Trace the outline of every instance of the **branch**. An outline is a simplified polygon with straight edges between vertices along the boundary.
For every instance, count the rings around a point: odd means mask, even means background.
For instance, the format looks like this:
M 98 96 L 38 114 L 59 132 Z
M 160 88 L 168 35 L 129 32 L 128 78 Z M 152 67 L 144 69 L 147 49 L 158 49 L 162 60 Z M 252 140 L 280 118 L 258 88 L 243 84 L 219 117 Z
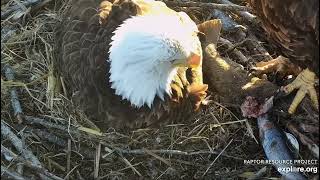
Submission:
M 212 16 L 217 19 L 221 19 L 222 25 L 222 30 L 225 31 L 235 32 L 239 30 L 245 29 L 245 27 L 241 25 L 240 25 L 233 20 L 229 15 L 222 11 L 221 10 L 213 9 L 212 12 Z
M 249 51 L 254 52 L 258 55 L 263 57 L 258 59 L 269 60 L 273 59 L 268 52 L 261 44 L 260 42 L 255 35 L 251 32 L 246 30 L 246 32 L 243 31 L 244 28 L 242 25 L 240 25 L 227 15 L 226 16 L 225 12 L 219 11 L 217 13 L 217 10 L 215 14 L 213 14 L 215 17 L 216 18 L 222 19 L 222 26 L 223 30 L 228 31 L 234 31 L 235 29 L 235 27 L 243 27 L 243 28 L 238 28 L 237 35 L 238 35 L 238 39 L 243 40 L 246 35 L 247 34 L 248 34 L 247 37 L 248 41 L 245 41 L 244 44 L 248 46 Z
M 36 4 L 41 2 L 41 0 L 26 0 L 20 3 L 10 7 L 6 10 L 5 11 L 1 11 L 1 20 L 4 20 L 5 19 L 16 11 L 21 11 L 21 10 L 23 11 L 29 7 Z
M 4 43 L 5 43 L 16 33 L 17 29 L 15 26 L 11 25 L 6 25 L 0 24 L 2 25 L 1 34 L 1 51 L 4 47 Z
M 3 137 L 10 140 L 10 141 L 16 149 L 25 159 L 30 161 L 33 166 L 38 167 L 42 167 L 40 162 L 34 154 L 29 150 L 24 147 L 23 146 L 22 142 L 10 129 L 6 124 L 4 120 L 1 119 L 1 133 Z
M 177 155 L 192 156 L 196 155 L 209 154 L 219 155 L 222 152 L 214 151 L 190 151 L 172 150 L 154 150 L 136 149 L 130 150 L 115 148 L 114 151 L 121 154 L 128 154 L 141 155 L 145 155 L 149 152 L 157 154 Z M 243 160 L 244 159 L 240 158 L 225 154 L 221 154 L 221 156 L 222 156 L 239 160 Z
M 18 96 L 18 94 L 15 87 L 11 87 L 10 93 L 11 95 L 11 103 L 14 113 L 14 114 L 18 121 L 18 123 L 22 123 L 22 110 L 20 102 Z M 3 70 L 5 74 L 6 79 L 9 81 L 13 81 L 14 79 L 14 71 L 9 65 L 5 65 L 3 68 Z
M 164 1 L 165 4 L 169 6 L 173 6 L 190 7 L 194 7 L 209 8 L 222 10 L 235 11 L 249 11 L 252 9 L 250 8 L 245 6 L 241 6 L 233 4 L 223 4 L 211 3 L 193 2 L 180 2 L 168 1 Z
M 239 15 L 245 20 L 249 21 L 250 22 L 256 23 L 257 21 L 257 20 L 256 16 L 246 11 L 236 11 L 235 13 Z M 215 1 L 222 4 L 235 5 L 235 4 L 227 0 L 213 0 Z
M 298 138 L 303 145 L 307 146 L 307 147 L 316 158 L 319 158 L 319 147 L 316 143 L 306 136 L 300 132 L 299 131 L 297 127 L 294 127 L 296 126 L 292 123 L 289 123 L 287 126 L 287 127 L 290 131 L 292 133 Z
M 261 41 L 258 40 L 256 36 L 252 33 L 248 32 L 248 37 L 246 38 L 251 39 L 251 41 L 247 41 L 245 44 L 248 46 L 249 50 L 253 52 L 257 52 L 256 56 L 257 55 L 261 56 L 263 57 L 259 59 L 263 59 L 265 61 L 273 59 L 272 57 L 266 49 L 261 45 Z
M 65 147 L 67 144 L 66 140 L 63 139 L 59 137 L 52 133 L 39 129 L 32 129 L 31 131 L 33 132 L 42 139 L 55 144 L 62 147 Z
M 7 177 L 8 179 L 23 180 L 28 180 L 28 178 L 24 177 L 19 174 L 15 172 L 10 171 L 9 169 L 1 165 L 1 177 Z
M 228 49 L 227 49 L 225 53 L 229 53 L 227 52 L 232 51 L 233 54 L 237 56 L 240 61 L 241 64 L 249 62 L 248 61 L 248 60 L 243 54 L 243 53 L 236 49 L 236 46 L 234 45 L 228 40 L 220 37 L 220 39 L 218 40 L 222 41 L 220 42 L 226 45 Z M 222 53 L 221 55 L 223 55 Z
M 63 125 L 52 123 L 46 119 L 43 119 L 35 117 L 29 116 L 25 116 L 24 119 L 25 119 L 25 123 L 32 125 L 33 124 L 38 124 L 43 126 L 47 128 L 52 128 L 57 129 L 62 131 L 67 132 L 72 135 L 74 135 L 78 137 L 82 137 L 86 139 L 94 139 L 98 142 L 101 140 L 106 141 L 104 142 L 111 140 L 117 140 L 119 136 L 120 137 L 128 138 L 127 136 L 117 133 L 102 133 L 98 131 L 80 126 L 79 127 L 71 126 L 69 129 L 67 125 Z
M 22 163 L 27 167 L 39 173 L 40 176 L 46 176 L 46 178 L 51 178 L 55 180 L 63 180 L 63 179 L 49 172 L 46 169 L 39 166 L 34 165 L 34 163 L 30 162 L 30 161 L 20 157 L 15 154 L 7 148 L 1 145 L 1 154 L 2 154 L 6 157 L 10 157 L 14 158 L 15 161 Z

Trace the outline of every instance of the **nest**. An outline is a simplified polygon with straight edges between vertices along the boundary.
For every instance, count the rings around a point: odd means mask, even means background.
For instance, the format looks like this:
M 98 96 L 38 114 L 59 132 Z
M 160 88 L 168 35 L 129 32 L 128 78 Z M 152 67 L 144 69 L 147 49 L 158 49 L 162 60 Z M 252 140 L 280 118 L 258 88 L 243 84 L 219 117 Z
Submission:
M 61 21 L 60 14 L 67 2 L 61 1 L 51 1 L 27 0 L 20 3 L 16 1 L 2 1 L 2 14 L 1 65 L 2 69 L 1 84 L 1 150 L 1 166 L 2 176 L 17 179 L 25 178 L 30 179 L 126 179 L 228 179 L 246 178 L 273 177 L 279 176 L 276 171 L 269 166 L 244 164 L 244 160 L 265 159 L 263 150 L 258 141 L 257 123 L 253 120 L 244 119 L 238 109 L 232 108 L 215 101 L 211 104 L 196 117 L 186 120 L 180 124 L 169 124 L 157 129 L 138 129 L 134 131 L 118 131 L 111 129 L 103 133 L 96 131 L 97 127 L 80 111 L 73 104 L 67 94 L 63 79 L 56 79 L 53 73 L 53 31 L 55 24 Z M 197 23 L 214 18 L 221 12 L 234 23 L 240 23 L 235 26 L 226 26 L 220 40 L 218 49 L 221 55 L 234 60 L 248 70 L 254 62 L 270 59 L 277 54 L 271 44 L 261 45 L 258 40 L 266 37 L 257 37 L 253 34 L 260 34 L 261 29 L 254 19 L 249 16 L 242 16 L 240 12 L 248 9 L 242 1 L 237 1 L 238 5 L 213 4 L 203 2 L 185 3 L 170 1 L 167 5 L 176 10 L 187 12 Z M 301 153 L 302 159 L 310 157 L 308 148 L 304 148 Z M 244 27 L 249 25 L 254 32 L 249 33 Z M 61 84 L 61 89 L 55 89 L 56 83 Z M 275 52 L 271 56 L 268 52 Z

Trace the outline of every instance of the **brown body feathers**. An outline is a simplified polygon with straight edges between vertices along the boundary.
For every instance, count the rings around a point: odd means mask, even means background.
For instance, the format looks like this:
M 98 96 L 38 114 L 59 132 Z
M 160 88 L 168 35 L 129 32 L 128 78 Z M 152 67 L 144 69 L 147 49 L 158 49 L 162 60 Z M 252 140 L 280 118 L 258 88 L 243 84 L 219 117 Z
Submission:
M 290 58 L 290 61 L 304 68 L 308 68 L 319 76 L 319 67 L 318 69 L 319 61 L 319 0 L 269 0 L 249 0 L 251 5 L 260 19 L 265 30 L 272 40 L 281 47 L 283 54 Z
M 172 97 L 165 97 L 165 101 L 156 98 L 151 109 L 144 106 L 138 109 L 131 106 L 129 102 L 116 95 L 110 84 L 108 72 L 110 65 L 107 61 L 109 54 L 110 43 L 113 31 L 125 20 L 130 17 L 143 13 L 159 13 L 147 6 L 141 1 L 120 0 L 115 2 L 88 0 L 80 0 L 78 1 L 71 1 L 70 6 L 63 14 L 63 18 L 62 22 L 56 29 L 56 56 L 57 54 L 56 69 L 67 81 L 69 92 L 76 105 L 85 112 L 88 117 L 96 122 L 99 127 L 123 127 L 127 126 L 134 127 L 140 127 L 146 125 L 155 124 L 163 120 L 172 120 L 185 119 L 194 113 L 194 107 L 198 100 L 188 93 L 187 87 L 192 83 L 187 80 L 187 68 L 180 68 L 177 75 L 171 85 L 173 94 Z M 200 79 L 202 84 L 202 76 L 194 79 Z

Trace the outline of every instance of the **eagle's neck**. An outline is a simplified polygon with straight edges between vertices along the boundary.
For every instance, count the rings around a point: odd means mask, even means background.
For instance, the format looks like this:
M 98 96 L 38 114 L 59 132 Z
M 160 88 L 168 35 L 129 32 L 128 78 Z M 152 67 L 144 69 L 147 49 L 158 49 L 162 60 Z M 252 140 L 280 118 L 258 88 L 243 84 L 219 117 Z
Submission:
M 170 85 L 174 77 L 177 73 L 177 68 L 173 67 L 170 63 L 163 63 L 155 65 L 150 64 L 146 64 L 132 65 L 128 66 L 117 72 L 112 72 L 111 77 L 118 76 L 117 80 L 112 82 L 112 88 L 115 89 L 115 93 L 120 96 L 124 99 L 128 100 L 133 106 L 137 107 L 141 107 L 144 105 L 151 107 L 157 95 L 162 101 L 165 95 L 171 95 L 171 87 Z

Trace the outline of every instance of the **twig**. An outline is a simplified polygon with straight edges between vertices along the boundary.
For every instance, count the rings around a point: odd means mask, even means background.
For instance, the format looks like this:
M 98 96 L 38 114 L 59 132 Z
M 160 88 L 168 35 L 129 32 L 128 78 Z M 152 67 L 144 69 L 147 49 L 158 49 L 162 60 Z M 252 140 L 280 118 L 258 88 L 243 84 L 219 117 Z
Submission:
M 297 137 L 298 137 L 298 138 L 301 142 L 303 144 L 307 147 L 316 158 L 319 158 L 319 147 L 316 143 L 306 136 L 298 131 L 298 130 L 293 123 L 289 123 L 288 125 L 287 123 L 287 127 L 290 131 L 292 133 Z
M 219 152 L 215 151 L 190 151 L 170 150 L 147 150 L 153 153 L 161 154 L 180 155 L 189 156 L 205 154 L 219 154 Z M 64 126 L 51 123 L 48 121 L 40 118 L 30 117 L 32 116 L 27 116 L 25 117 L 25 121 L 26 123 L 35 124 L 40 124 L 48 128 L 53 128 L 68 132 L 67 131 L 67 127 Z M 125 154 L 129 154 L 144 155 L 148 154 L 145 150 L 141 149 L 130 150 L 126 150 L 118 148 L 113 147 L 114 151 L 118 153 Z M 103 136 L 101 138 L 95 139 L 97 142 L 101 142 L 102 145 L 110 146 L 110 143 L 106 142 L 109 140 L 115 139 L 115 137 Z M 78 137 L 89 138 L 90 138 L 92 141 L 94 137 L 89 137 L 86 135 L 82 133 L 82 137 L 80 134 L 81 134 L 78 130 L 71 128 L 69 133 L 75 134 L 80 136 Z M 243 160 L 244 159 L 224 154 L 222 154 L 222 156 L 239 160 Z M 89 157 L 94 157 L 90 151 L 87 151 L 82 153 L 89 155 L 91 156 Z
M 4 177 L 2 178 L 7 177 L 8 179 L 23 180 L 28 180 L 28 178 L 24 177 L 19 174 L 15 172 L 10 171 L 9 169 L 1 165 L 1 177 Z
M 28 162 L 24 162 L 24 165 L 33 170 L 39 173 L 41 174 L 39 175 L 46 176 L 55 180 L 63 180 L 63 179 L 51 173 L 47 170 L 43 168 L 41 168 L 34 166 L 30 163 Z
M 40 162 L 34 154 L 26 148 L 23 148 L 22 142 L 21 141 L 10 129 L 6 124 L 4 120 L 1 119 L 1 133 L 3 137 L 9 139 L 12 143 L 13 145 L 25 159 L 30 161 L 31 162 L 33 166 L 38 167 L 42 167 Z
M 217 118 L 214 114 L 215 113 L 210 112 L 210 114 L 215 122 L 218 124 L 221 124 Z M 226 133 L 226 130 L 221 126 L 219 126 L 222 132 L 225 133 Z
M 161 161 L 166 164 L 166 165 L 171 166 L 171 163 L 163 158 L 154 153 L 153 152 L 146 149 L 144 149 L 146 153 Z
M 222 152 L 214 151 L 190 151 L 172 150 L 147 150 L 150 152 L 158 154 L 178 155 L 190 156 L 206 154 L 212 154 L 217 155 L 221 153 Z M 142 155 L 149 154 L 143 149 L 138 149 L 128 150 L 116 148 L 114 150 L 119 153 L 122 154 L 129 154 Z M 244 159 L 232 156 L 225 154 L 220 155 L 222 156 L 239 160 L 243 160 Z
M 7 4 L 10 0 L 2 0 L 1 3 L 1 5 Z
M 230 141 L 225 147 L 218 155 L 208 167 L 204 173 L 203 173 L 202 177 L 206 176 L 205 175 L 216 161 L 227 148 L 233 141 L 233 139 L 230 140 Z
M 141 173 L 129 162 L 131 161 L 128 161 L 125 157 L 120 154 L 121 157 L 124 162 L 137 174 L 141 177 L 142 177 Z
M 250 31 L 247 31 L 246 29 L 246 33 L 240 29 L 240 30 L 237 31 L 239 38 L 237 39 L 240 39 L 242 41 L 245 36 L 245 34 L 247 34 L 247 38 L 248 40 L 244 42 L 246 44 L 250 51 L 255 52 L 263 57 L 262 59 L 265 60 L 269 60 L 273 59 L 268 52 L 259 42 L 259 41 L 255 35 Z M 227 15 L 222 16 L 218 18 L 221 18 L 225 16 L 229 18 L 224 18 L 227 19 L 229 20 L 227 21 L 225 21 L 235 26 L 241 27 L 241 25 L 240 25 L 231 18 L 230 19 Z M 224 28 L 228 28 L 227 27 L 225 22 Z M 219 14 L 222 14 L 225 12 L 223 12 Z
M 247 127 L 247 131 L 251 137 L 255 140 L 255 141 L 258 145 L 259 143 L 257 139 L 254 134 L 253 130 L 249 122 L 247 121 L 245 121 L 246 127 Z
M 100 164 L 101 152 L 101 143 L 99 143 L 96 148 L 96 154 L 94 164 L 94 179 L 97 179 L 99 175 L 99 169 L 100 165 L 99 162 Z
M 240 42 L 232 44 L 233 43 L 229 44 L 233 46 L 228 47 L 228 49 L 223 53 L 228 53 L 235 50 L 236 48 L 243 45 L 248 41 L 250 41 L 250 39 L 246 39 L 248 38 L 244 39 Z
M 1 33 L 1 51 L 4 47 L 4 43 L 5 43 L 14 35 L 17 30 L 15 26 L 11 25 L 5 25 L 7 26 L 2 26 Z
M 240 61 L 241 64 L 249 62 L 248 61 L 248 60 L 239 50 L 235 49 L 236 47 L 236 45 L 234 45 L 228 40 L 221 37 L 220 38 L 219 40 L 222 41 L 220 42 L 226 45 L 228 49 L 227 49 L 225 53 L 229 53 L 227 52 L 232 50 L 232 53 L 237 56 Z
M 44 119 L 39 118 L 30 116 L 25 116 L 24 119 L 25 119 L 25 123 L 30 124 L 38 124 L 43 126 L 47 128 L 52 128 L 60 130 L 66 132 L 70 133 L 74 136 L 81 137 L 87 139 L 95 139 L 98 143 L 101 139 L 104 146 L 109 144 L 107 142 L 110 140 L 116 139 L 120 136 L 121 137 L 129 138 L 119 133 L 103 133 L 97 132 L 91 129 L 82 127 L 78 127 L 70 126 L 70 129 L 65 125 L 56 124 Z
M 252 22 L 256 23 L 257 19 L 256 16 L 246 11 L 235 11 L 236 14 L 240 15 L 243 19 L 248 21 L 252 23 Z M 215 2 L 223 4 L 235 5 L 235 4 L 227 0 L 214 0 Z
M 29 116 L 25 116 L 26 123 L 31 124 L 31 125 L 34 124 L 39 124 L 45 126 L 43 127 L 58 129 L 64 131 L 68 131 L 68 128 L 64 125 L 62 125 L 51 123 L 48 121 L 40 118 Z
M 269 53 L 260 43 L 260 42 L 254 34 L 249 31 L 248 33 L 248 37 L 247 38 L 252 40 L 250 41 L 246 41 L 246 45 L 248 46 L 250 51 L 256 51 L 257 53 L 258 54 L 263 57 L 263 61 L 264 59 L 265 61 L 273 59 Z
M 256 180 L 260 179 L 266 175 L 267 171 L 267 167 L 265 166 L 262 168 L 251 177 L 250 177 L 246 180 Z
M 71 144 L 71 140 L 72 139 L 68 138 L 67 153 L 66 152 L 67 160 L 67 172 L 69 173 L 70 172 L 71 164 L 71 151 L 72 149 Z M 66 178 L 65 176 L 65 179 L 69 179 L 68 175 Z
M 189 1 L 190 2 L 185 2 L 167 1 L 163 1 L 169 6 L 176 6 L 189 7 L 193 7 L 210 8 L 222 10 L 235 11 L 249 11 L 252 9 L 250 8 L 245 6 L 241 6 L 233 4 L 234 5 L 226 4 L 208 3 L 197 2 L 193 2 Z
M 14 114 L 18 121 L 18 123 L 22 123 L 22 110 L 20 102 L 18 96 L 18 92 L 17 94 L 16 88 L 12 87 L 11 88 L 10 92 L 11 96 L 11 103 L 14 113 Z M 5 65 L 3 68 L 3 70 L 8 81 L 13 81 L 14 79 L 14 72 L 12 68 L 9 65 Z
M 25 128 L 22 129 L 22 130 L 17 133 L 21 138 L 22 146 L 24 149 L 26 146 L 26 140 L 25 142 L 26 138 L 24 132 Z M 24 170 L 23 164 L 17 164 L 17 171 L 19 174 L 23 174 L 23 170 Z
M 1 145 L 1 154 L 3 154 L 6 160 L 9 161 L 10 161 L 18 157 L 18 156 L 7 148 L 5 146 Z
M 222 25 L 222 29 L 223 31 L 232 32 L 237 32 L 238 30 L 247 29 L 243 26 L 238 24 L 228 15 L 224 12 L 220 10 L 214 9 L 212 11 L 212 16 L 217 19 L 221 19 Z
M 52 133 L 46 132 L 45 130 L 37 129 L 32 129 L 31 131 L 33 132 L 42 139 L 43 139 L 51 143 L 53 143 L 62 147 L 63 147 L 67 146 L 67 142 L 63 139 L 59 137 Z
M 76 172 L 76 174 L 78 179 L 81 180 L 85 180 L 81 175 L 78 169 Z
M 51 143 L 55 144 L 63 148 L 67 146 L 68 146 L 68 141 L 63 139 L 63 137 L 60 137 L 52 133 L 46 132 L 44 128 L 44 130 L 40 129 L 31 129 L 27 128 L 27 130 L 31 132 L 36 134 L 40 139 L 48 142 Z M 79 151 L 80 154 L 84 154 L 87 158 L 94 158 L 94 154 L 91 148 L 82 147 Z M 70 168 L 69 170 L 66 172 L 69 172 Z M 63 171 L 65 171 L 64 169 Z M 68 158 L 67 159 L 68 161 Z
M 309 125 L 311 124 L 300 123 L 299 126 L 304 132 L 313 133 L 318 133 L 319 131 L 319 126 Z
M 210 124 L 210 130 L 212 128 L 219 127 L 223 125 L 233 124 L 236 123 L 240 123 L 245 122 L 248 120 L 246 119 L 242 119 L 244 120 L 231 121 L 218 124 Z
M 5 11 L 1 11 L 1 20 L 4 20 L 5 19 L 14 12 L 16 11 L 20 11 L 22 10 L 21 5 L 22 4 L 23 6 L 27 8 L 31 6 L 40 2 L 42 1 L 40 0 L 26 0 L 24 1 L 20 4 L 17 4 L 13 6 L 8 8 L 9 9 Z
M 77 168 L 81 165 L 79 164 L 77 165 L 70 170 L 65 177 L 64 180 L 69 178 L 70 174 Z
M 1 146 L 1 154 L 5 156 L 6 157 L 10 157 L 15 158 L 10 160 L 12 160 L 23 163 L 23 165 L 24 165 L 29 168 L 36 171 L 36 172 L 40 173 L 40 175 L 49 177 L 50 178 L 57 180 L 63 180 L 63 179 L 49 172 L 45 169 L 41 167 L 37 166 L 36 166 L 31 162 L 30 161 L 23 158 L 19 156 L 18 156 L 7 148 L 2 145 Z M 8 158 L 7 160 L 9 160 Z

